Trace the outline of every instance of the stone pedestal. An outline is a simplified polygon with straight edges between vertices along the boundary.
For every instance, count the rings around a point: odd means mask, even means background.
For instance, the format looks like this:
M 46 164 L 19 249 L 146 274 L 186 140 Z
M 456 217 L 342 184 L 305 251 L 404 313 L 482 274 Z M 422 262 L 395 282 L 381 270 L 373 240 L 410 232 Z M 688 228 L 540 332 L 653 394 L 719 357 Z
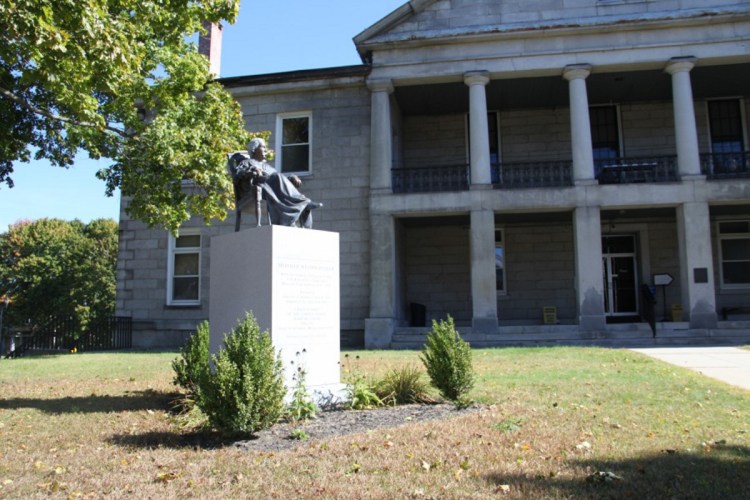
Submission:
M 340 312 L 339 273 L 339 233 L 280 226 L 264 226 L 237 232 L 211 238 L 210 266 L 210 351 L 215 354 L 228 333 L 247 312 L 253 312 L 262 331 L 269 330 L 274 347 L 281 353 L 286 385 L 291 389 L 294 384 L 293 377 L 300 365 L 305 369 L 307 390 L 323 395 L 340 392 Z

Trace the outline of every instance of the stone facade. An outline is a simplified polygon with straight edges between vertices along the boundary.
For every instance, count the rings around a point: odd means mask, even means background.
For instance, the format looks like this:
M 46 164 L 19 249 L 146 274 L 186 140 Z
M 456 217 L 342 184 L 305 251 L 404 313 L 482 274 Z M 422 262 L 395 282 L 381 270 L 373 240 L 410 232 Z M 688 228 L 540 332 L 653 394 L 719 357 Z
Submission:
M 750 4 L 737 0 L 413 0 L 353 38 L 364 65 L 222 79 L 241 105 L 249 131 L 272 130 L 271 148 L 277 140 L 279 119 L 299 112 L 310 118 L 312 164 L 302 191 L 326 205 L 314 214 L 316 228 L 340 232 L 342 338 L 364 339 L 366 347 L 388 347 L 413 320 L 412 304 L 424 305 L 426 322 L 452 315 L 464 330 L 490 344 L 509 327 L 542 327 L 544 307 L 556 307 L 557 324 L 536 332 L 537 337 L 572 330 L 606 337 L 616 322 L 646 323 L 642 286 L 653 284 L 654 275 L 670 274 L 672 285 L 656 289 L 656 320 L 665 321 L 673 304 L 684 308 L 684 329 L 699 333 L 722 327 L 724 309 L 750 303 L 750 222 L 750 169 L 750 50 Z M 200 299 L 175 304 L 169 297 L 171 241 L 165 232 L 146 228 L 122 214 L 117 313 L 133 317 L 139 346 L 176 345 L 207 315 L 210 236 L 233 230 L 232 217 L 207 227 L 193 219 L 184 228 L 200 234 Z M 502 253 L 503 289 L 496 289 L 496 257 Z M 255 218 L 246 215 L 242 227 L 250 230 Z

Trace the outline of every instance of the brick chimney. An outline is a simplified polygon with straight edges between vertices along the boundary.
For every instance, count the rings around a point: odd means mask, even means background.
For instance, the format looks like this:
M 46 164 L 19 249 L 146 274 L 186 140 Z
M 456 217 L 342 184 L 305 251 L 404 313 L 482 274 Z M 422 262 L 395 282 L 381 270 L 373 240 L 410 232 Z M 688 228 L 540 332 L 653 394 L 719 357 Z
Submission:
M 218 78 L 220 73 L 222 38 L 222 28 L 221 24 L 213 23 L 206 21 L 202 21 L 202 26 L 206 32 L 199 35 L 199 53 L 207 57 L 209 61 L 209 72 L 213 77 Z

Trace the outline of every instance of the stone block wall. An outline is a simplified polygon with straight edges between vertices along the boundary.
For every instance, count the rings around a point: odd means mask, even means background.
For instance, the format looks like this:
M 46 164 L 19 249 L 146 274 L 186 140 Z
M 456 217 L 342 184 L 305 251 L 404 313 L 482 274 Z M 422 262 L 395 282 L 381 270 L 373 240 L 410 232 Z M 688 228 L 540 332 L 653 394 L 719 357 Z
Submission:
M 269 147 L 273 148 L 277 114 L 312 110 L 312 174 L 304 177 L 301 191 L 314 200 L 324 202 L 324 207 L 313 212 L 315 229 L 340 232 L 341 282 L 341 329 L 355 336 L 363 330 L 369 307 L 369 158 L 370 94 L 362 84 L 304 92 L 256 93 L 238 97 L 249 131 L 272 130 Z M 134 346 L 139 347 L 173 347 L 181 345 L 201 321 L 208 319 L 209 304 L 210 264 L 209 257 L 211 236 L 234 230 L 234 212 L 229 213 L 225 221 L 214 220 L 209 227 L 196 217 L 184 224 L 184 228 L 200 228 L 201 237 L 201 304 L 194 306 L 167 306 L 168 233 L 161 229 L 151 229 L 127 216 L 123 210 L 121 214 L 117 294 L 117 314 L 131 316 L 134 322 Z M 255 213 L 243 213 L 242 230 L 255 226 Z M 127 203 L 123 198 L 123 209 Z
M 519 323 L 542 323 L 542 308 L 546 306 L 556 306 L 558 319 L 562 323 L 574 324 L 576 320 L 575 270 L 573 234 L 572 223 L 553 224 L 509 224 L 504 226 L 506 277 L 506 293 L 498 296 L 498 318 L 500 325 Z

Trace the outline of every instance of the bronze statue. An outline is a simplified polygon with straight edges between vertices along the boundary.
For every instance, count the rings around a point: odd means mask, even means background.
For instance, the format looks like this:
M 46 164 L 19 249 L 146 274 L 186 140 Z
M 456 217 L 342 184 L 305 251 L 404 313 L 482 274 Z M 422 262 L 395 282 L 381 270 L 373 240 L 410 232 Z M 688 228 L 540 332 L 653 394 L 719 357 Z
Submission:
M 264 139 L 254 138 L 248 144 L 248 151 L 235 153 L 229 158 L 229 168 L 234 181 L 235 195 L 237 207 L 237 218 L 234 231 L 239 231 L 241 209 L 250 201 L 255 201 L 259 226 L 260 218 L 259 206 L 260 196 L 266 201 L 270 224 L 311 228 L 313 223 L 311 209 L 323 207 L 322 203 L 313 202 L 297 189 L 303 182 L 295 175 L 288 177 L 280 173 L 265 161 L 266 157 L 266 145 Z

